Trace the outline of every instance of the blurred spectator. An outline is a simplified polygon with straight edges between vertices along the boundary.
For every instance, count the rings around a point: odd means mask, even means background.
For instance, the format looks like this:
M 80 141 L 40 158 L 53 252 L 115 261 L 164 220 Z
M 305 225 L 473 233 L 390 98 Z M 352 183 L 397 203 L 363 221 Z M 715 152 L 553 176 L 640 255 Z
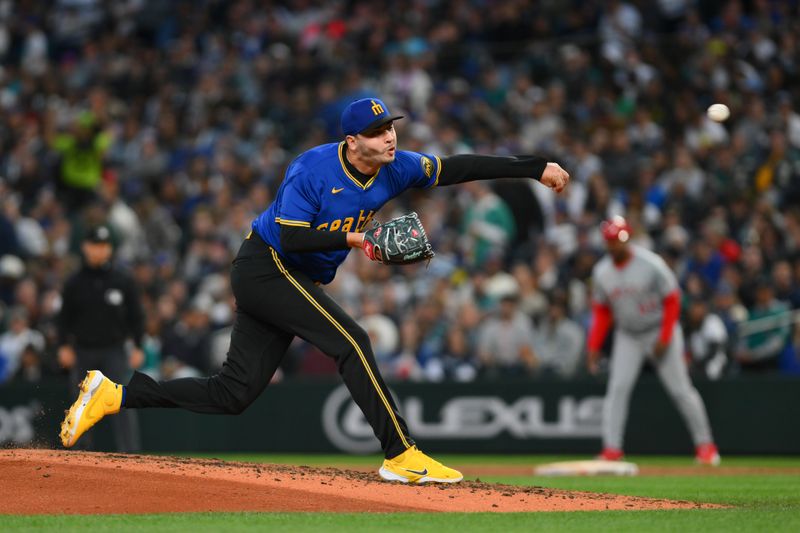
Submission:
M 381 308 L 380 301 L 376 298 L 366 296 L 362 298 L 361 307 L 361 317 L 358 322 L 368 333 L 375 356 L 377 362 L 380 367 L 384 366 L 386 362 L 390 361 L 397 352 L 399 343 L 399 331 L 393 320 L 381 312 Z
M 428 298 L 420 304 L 414 319 L 418 325 L 416 359 L 419 366 L 426 372 L 430 364 L 438 359 L 443 350 L 446 343 L 447 325 L 443 302 L 435 298 Z
M 670 198 L 686 197 L 693 201 L 699 201 L 702 197 L 707 180 L 702 169 L 697 166 L 691 155 L 690 151 L 686 148 L 682 146 L 676 149 L 674 159 L 674 167 L 663 174 L 660 180 L 662 185 Z
M 144 357 L 144 361 L 139 371 L 144 373 L 155 379 L 160 379 L 161 374 L 160 367 L 162 358 L 161 351 L 162 347 L 161 334 L 161 322 L 155 313 L 147 313 L 145 320 L 144 334 L 142 341 L 142 348 Z
M 119 197 L 119 186 L 116 175 L 109 174 L 100 187 L 99 193 L 108 210 L 107 221 L 114 230 L 118 238 L 118 242 L 115 252 L 118 259 L 129 264 L 135 260 L 147 257 L 147 245 L 142 225 L 136 212 Z
M 162 372 L 164 379 L 174 379 L 186 377 L 198 377 L 207 375 L 210 365 L 210 334 L 208 309 L 202 302 L 195 302 L 181 314 L 180 319 L 167 329 L 163 336 L 163 343 L 161 349 L 163 361 Z
M 478 181 L 470 181 L 461 186 L 470 196 L 471 200 L 464 215 L 462 223 L 463 238 L 462 242 L 469 266 L 476 268 L 482 268 L 491 257 L 504 257 L 514 236 L 516 229 L 513 217 L 507 205 L 485 184 Z
M 728 364 L 728 355 L 729 345 L 728 333 L 722 320 L 714 313 L 710 312 L 706 298 L 695 298 L 689 303 L 686 315 L 686 327 L 685 331 L 691 366 L 698 373 L 712 380 L 720 379 L 725 371 Z
M 627 50 L 632 47 L 642 28 L 642 18 L 638 9 L 632 4 L 616 0 L 612 0 L 605 5 L 604 13 L 599 22 L 599 31 L 603 44 L 603 55 L 610 63 L 621 63 Z
M 0 336 L 0 383 L 11 380 L 22 367 L 25 371 L 25 375 L 33 377 L 35 371 L 31 369 L 41 363 L 38 359 L 38 355 L 44 351 L 45 345 L 45 338 L 40 332 L 30 328 L 27 310 L 21 307 L 10 310 L 8 321 L 9 325 L 8 330 Z
M 28 344 L 22 352 L 20 359 L 20 368 L 17 374 L 17 378 L 23 382 L 36 383 L 40 381 L 42 377 L 48 370 L 43 359 L 43 351 L 32 344 Z
M 19 280 L 25 275 L 26 267 L 25 263 L 16 255 L 7 254 L 0 256 L 0 305 L 10 305 L 14 303 L 16 298 L 15 293 L 15 289 Z
M 13 221 L 8 218 L 4 212 L 0 212 L 0 257 L 8 257 L 20 253 L 16 229 Z
M 520 132 L 520 147 L 524 153 L 541 153 L 544 151 L 551 151 L 554 147 L 553 142 L 555 138 L 564 126 L 562 118 L 558 115 L 557 110 L 552 108 L 542 96 L 537 96 L 531 108 L 530 119 L 526 121 Z
M 491 376 L 512 376 L 534 372 L 539 364 L 533 349 L 533 334 L 531 320 L 518 310 L 518 294 L 505 294 L 500 301 L 497 314 L 487 319 L 482 326 L 479 334 L 477 351 L 479 360 L 485 373 Z
M 82 111 L 77 116 L 69 131 L 60 133 L 55 132 L 55 117 L 49 117 L 48 126 L 48 140 L 54 151 L 60 155 L 59 182 L 65 205 L 71 210 L 79 209 L 94 199 L 102 176 L 103 169 L 102 164 L 103 157 L 113 141 L 111 135 L 103 131 L 90 111 Z
M 21 199 L 20 195 L 8 194 L 5 198 L 2 206 L 5 218 L 14 228 L 15 237 L 8 236 L 9 243 L 19 242 L 19 250 L 24 257 L 41 257 L 47 252 L 48 244 L 45 233 L 38 221 L 31 217 L 23 216 L 20 209 Z
M 538 281 L 536 277 L 529 266 L 525 264 L 519 263 L 512 268 L 512 273 L 518 285 L 520 303 L 519 301 L 520 310 L 535 321 L 544 315 L 547 309 L 548 303 L 547 299 L 543 292 L 538 288 Z
M 755 288 L 755 296 L 753 308 L 749 310 L 746 324 L 751 326 L 750 330 L 740 330 L 741 340 L 736 352 L 736 359 L 743 368 L 750 371 L 765 371 L 774 370 L 778 367 L 780 355 L 786 347 L 789 340 L 790 325 L 789 307 L 784 303 L 774 299 L 774 290 L 769 280 L 761 278 L 757 282 Z
M 797 280 L 793 274 L 791 265 L 789 261 L 783 260 L 777 262 L 773 265 L 771 278 L 775 288 L 775 298 L 779 301 L 785 303 L 789 309 L 800 309 L 800 280 Z
M 475 359 L 474 343 L 470 339 L 470 335 L 463 328 L 456 326 L 448 331 L 445 345 L 440 359 L 441 369 L 440 374 L 436 374 L 434 370 L 436 363 L 430 363 L 427 369 L 427 374 L 432 377 L 433 382 L 445 379 L 460 382 L 466 382 L 473 381 L 478 374 L 477 363 Z
M 569 319 L 566 297 L 562 294 L 556 292 L 551 299 L 548 307 L 547 318 L 536 327 L 533 336 L 533 344 L 539 364 L 538 371 L 547 374 L 553 374 L 564 379 L 574 378 L 581 369 L 583 360 L 585 334 L 583 329 L 575 322 Z
M 785 131 L 775 129 L 771 132 L 769 145 L 770 149 L 762 163 L 757 170 L 754 178 L 756 191 L 763 192 L 776 204 L 780 202 L 786 205 L 796 205 L 800 197 L 800 186 L 796 185 L 800 177 L 800 152 L 787 144 Z
M 727 282 L 721 282 L 713 296 L 713 303 L 712 307 L 714 311 L 720 318 L 725 326 L 729 339 L 736 339 L 738 324 L 747 319 L 747 310 L 738 300 L 735 289 Z

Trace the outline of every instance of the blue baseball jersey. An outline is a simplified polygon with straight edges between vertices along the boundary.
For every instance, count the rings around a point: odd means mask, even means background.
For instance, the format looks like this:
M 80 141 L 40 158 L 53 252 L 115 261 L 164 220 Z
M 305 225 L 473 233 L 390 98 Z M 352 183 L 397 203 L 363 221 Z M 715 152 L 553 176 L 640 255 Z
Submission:
M 280 225 L 316 228 L 323 231 L 361 232 L 385 203 L 410 188 L 435 187 L 441 170 L 441 160 L 435 156 L 397 150 L 394 162 L 384 166 L 363 185 L 348 171 L 343 158 L 343 142 L 321 145 L 304 152 L 290 164 L 274 201 L 252 224 L 253 231 L 290 263 L 315 281 L 328 283 L 334 278 L 337 268 L 347 257 L 350 249 L 321 252 L 285 253 L 280 244 Z

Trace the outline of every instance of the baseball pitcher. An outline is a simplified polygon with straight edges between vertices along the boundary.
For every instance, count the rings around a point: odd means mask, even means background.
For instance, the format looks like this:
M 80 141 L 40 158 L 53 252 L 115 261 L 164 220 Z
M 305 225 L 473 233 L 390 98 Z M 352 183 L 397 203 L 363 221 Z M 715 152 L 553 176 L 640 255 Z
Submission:
M 189 378 L 158 382 L 141 373 L 135 373 L 126 387 L 113 383 L 96 370 L 87 373 L 78 398 L 62 423 L 61 440 L 67 448 L 106 414 L 117 413 L 121 408 L 178 407 L 201 413 L 241 413 L 266 387 L 295 335 L 301 337 L 335 359 L 342 378 L 381 443 L 385 458 L 379 473 L 383 479 L 408 483 L 461 481 L 461 473 L 443 465 L 419 451 L 378 370 L 367 333 L 321 287 L 331 281 L 352 247 L 361 248 L 370 259 L 391 265 L 431 260 L 433 253 L 418 217 L 413 213 L 368 230 L 368 225 L 382 205 L 410 188 L 430 188 L 474 180 L 506 177 L 535 178 L 558 193 L 566 186 L 569 176 L 559 165 L 534 156 L 506 157 L 459 155 L 442 159 L 433 155 L 398 150 L 394 121 L 403 117 L 391 114 L 385 103 L 375 97 L 353 101 L 340 116 L 344 141 L 318 146 L 303 153 L 290 164 L 273 203 L 255 220 L 234 261 L 230 281 L 238 305 L 228 356 L 219 374 L 206 378 Z
M 630 243 L 631 229 L 623 217 L 615 217 L 601 225 L 608 252 L 595 266 L 592 275 L 593 291 L 592 319 L 588 339 L 588 366 L 590 372 L 596 373 L 601 348 L 612 322 L 615 326 L 609 378 L 603 413 L 603 450 L 598 458 L 617 461 L 623 457 L 623 438 L 631 392 L 645 360 L 649 359 L 654 366 L 659 377 L 687 424 L 696 448 L 696 461 L 702 464 L 717 465 L 721 459 L 712 438 L 709 422 L 702 399 L 690 381 L 687 368 L 683 360 L 684 344 L 683 332 L 678 321 L 680 308 L 679 287 L 676 278 L 661 257 L 645 249 Z

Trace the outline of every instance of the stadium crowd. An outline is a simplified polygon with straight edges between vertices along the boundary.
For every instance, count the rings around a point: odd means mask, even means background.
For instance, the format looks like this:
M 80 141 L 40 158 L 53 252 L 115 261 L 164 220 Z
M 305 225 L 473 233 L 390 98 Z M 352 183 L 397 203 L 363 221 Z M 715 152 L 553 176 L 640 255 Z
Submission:
M 2 1 L 0 14 L 0 382 L 63 373 L 56 364 L 57 322 L 64 280 L 79 266 L 81 239 L 87 229 L 105 222 L 113 233 L 116 263 L 130 270 L 140 288 L 145 312 L 144 369 L 156 376 L 199 375 L 215 371 L 225 358 L 234 308 L 228 278 L 230 263 L 255 216 L 268 206 L 290 159 L 311 146 L 340 139 L 339 113 L 352 99 L 376 94 L 407 117 L 397 123 L 400 148 L 442 156 L 464 153 L 543 155 L 561 163 L 573 177 L 565 194 L 557 197 L 532 180 L 480 182 L 404 196 L 378 213 L 381 220 L 412 209 L 419 212 L 438 256 L 429 264 L 393 269 L 373 264 L 354 251 L 328 291 L 367 328 L 386 379 L 459 380 L 527 374 L 567 380 L 583 371 L 592 267 L 604 250 L 598 222 L 611 215 L 624 214 L 635 229 L 634 241 L 662 254 L 681 279 L 688 360 L 695 372 L 714 379 L 743 371 L 797 371 L 798 330 L 790 320 L 800 304 L 800 23 L 796 2 L 687 0 L 554 2 L 449 0 L 411 2 L 295 0 L 291 2 L 232 1 L 60 0 L 51 3 Z M 281 375 L 335 374 L 333 362 L 299 339 L 292 346 Z M 706 118 L 705 108 L 716 101 L 729 105 L 733 116 L 722 124 Z

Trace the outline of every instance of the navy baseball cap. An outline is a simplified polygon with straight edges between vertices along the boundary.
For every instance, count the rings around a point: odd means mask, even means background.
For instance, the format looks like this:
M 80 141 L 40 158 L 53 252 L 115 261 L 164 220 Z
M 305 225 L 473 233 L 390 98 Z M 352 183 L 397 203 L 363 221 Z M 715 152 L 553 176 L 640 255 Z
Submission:
M 348 105 L 342 113 L 341 118 L 341 126 L 342 130 L 345 135 L 355 135 L 379 128 L 387 123 L 397 119 L 403 118 L 403 115 L 392 115 L 386 105 L 382 100 L 375 98 L 364 98 L 353 102 Z

